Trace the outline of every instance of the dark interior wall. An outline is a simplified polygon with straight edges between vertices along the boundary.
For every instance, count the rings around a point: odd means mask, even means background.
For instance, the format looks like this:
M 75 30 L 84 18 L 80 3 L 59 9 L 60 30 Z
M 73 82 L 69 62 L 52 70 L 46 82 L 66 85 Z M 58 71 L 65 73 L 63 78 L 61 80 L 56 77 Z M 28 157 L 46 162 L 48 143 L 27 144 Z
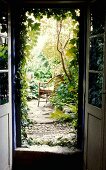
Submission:
M 67 1 L 63 0 L 51 0 L 51 2 L 64 2 L 77 3 L 82 3 L 91 2 L 95 0 L 65 0 Z M 44 0 L 18 0 L 14 2 L 17 3 L 17 2 L 20 3 L 31 3 L 44 2 L 45 1 L 46 2 L 46 1 L 50 2 L 50 0 L 46 0 L 42 1 Z M 12 0 L 1 0 L 7 2 L 12 2 Z
M 39 168 L 40 169 L 48 170 L 52 169 L 67 170 L 65 169 L 76 170 L 82 170 L 83 164 L 83 156 L 82 152 L 75 152 L 68 154 L 57 153 L 43 152 L 25 151 L 16 151 L 14 155 L 13 168 L 12 170 L 34 170 Z
M 24 6 L 28 5 L 29 6 L 36 4 L 34 5 L 41 4 L 41 5 L 43 8 L 45 4 L 53 4 L 51 5 L 56 4 L 55 6 L 58 4 L 60 4 L 64 6 L 64 4 L 71 4 L 71 6 L 75 6 L 88 4 L 93 1 L 96 1 L 94 0 L 65 0 L 67 1 L 63 0 L 43 0 L 45 1 L 41 0 L 15 0 L 17 1 L 9 0 L 2 0 L 7 2 L 12 6 L 21 5 L 21 6 L 25 5 Z

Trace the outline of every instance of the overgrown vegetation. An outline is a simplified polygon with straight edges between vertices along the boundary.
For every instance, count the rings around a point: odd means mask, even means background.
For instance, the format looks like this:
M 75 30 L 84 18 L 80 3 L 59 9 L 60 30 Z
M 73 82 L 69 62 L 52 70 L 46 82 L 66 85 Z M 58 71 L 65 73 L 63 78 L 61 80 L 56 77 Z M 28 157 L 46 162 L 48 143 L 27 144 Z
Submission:
M 57 142 L 55 142 L 51 140 L 46 140 L 48 141 L 43 140 L 37 141 L 39 140 L 34 140 L 33 138 L 29 138 L 27 142 L 29 146 L 30 144 L 30 146 L 33 145 L 41 145 L 56 146 L 60 146 L 65 147 L 63 146 L 70 148 L 74 147 L 73 148 L 74 150 L 77 145 L 76 138 L 76 136 L 74 136 L 74 137 L 69 140 L 69 139 L 62 137 L 59 138 L 55 141 Z
M 56 109 L 52 116 L 61 121 L 71 121 L 76 128 L 77 126 L 78 100 L 78 76 L 79 72 L 78 61 L 79 54 L 78 50 L 79 36 L 79 24 L 78 20 L 79 16 L 79 10 L 71 10 L 63 8 L 59 9 L 53 8 L 55 9 L 51 9 L 34 9 L 26 11 L 23 9 L 20 21 L 20 61 L 18 69 L 17 75 L 20 81 L 20 102 L 21 106 L 20 109 L 21 113 L 22 139 L 22 143 L 27 137 L 25 131 L 25 127 L 31 123 L 27 116 L 28 112 L 27 100 L 33 98 L 37 99 L 38 95 L 38 81 L 45 81 L 54 76 L 56 78 L 54 81 L 55 86 L 55 90 L 53 94 L 50 99 L 50 101 Z M 36 60 L 35 55 L 33 49 L 38 44 L 39 36 L 44 35 L 46 36 L 45 31 L 49 29 L 49 39 L 44 45 L 40 53 L 36 54 Z M 53 27 L 54 35 L 51 34 L 51 27 Z M 28 79 L 28 73 L 32 77 Z M 50 24 L 54 21 L 54 26 Z M 52 36 L 56 37 L 55 41 Z M 45 24 L 49 22 L 49 25 Z M 35 59 L 35 63 L 33 62 Z M 55 76 L 60 75 L 57 77 Z

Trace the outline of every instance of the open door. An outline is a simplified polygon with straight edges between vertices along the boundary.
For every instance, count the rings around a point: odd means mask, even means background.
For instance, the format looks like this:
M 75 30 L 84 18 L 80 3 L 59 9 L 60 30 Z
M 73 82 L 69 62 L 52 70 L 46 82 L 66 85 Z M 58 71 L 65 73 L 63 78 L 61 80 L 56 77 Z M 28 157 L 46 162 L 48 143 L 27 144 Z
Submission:
M 11 69 L 11 50 L 10 46 L 11 46 L 10 34 L 10 25 L 7 24 L 10 19 L 10 17 L 8 21 L 8 15 L 7 5 L 2 2 L 0 2 L 0 29 L 1 27 L 0 34 L 0 170 L 10 170 L 12 165 L 12 139 L 12 134 L 11 109 Z M 10 22 L 8 23 L 10 24 Z M 9 29 L 9 33 L 8 31 Z
M 88 15 L 87 36 L 87 40 L 86 61 L 86 100 L 85 109 L 86 107 L 85 114 L 85 145 L 84 152 L 85 150 L 84 157 L 84 163 L 85 161 L 84 169 L 87 170 L 102 170 L 103 142 L 103 135 L 104 128 L 103 130 L 104 124 L 104 113 L 105 93 L 105 61 L 105 42 L 105 9 L 100 7 L 102 5 L 94 4 L 93 4 L 88 11 Z

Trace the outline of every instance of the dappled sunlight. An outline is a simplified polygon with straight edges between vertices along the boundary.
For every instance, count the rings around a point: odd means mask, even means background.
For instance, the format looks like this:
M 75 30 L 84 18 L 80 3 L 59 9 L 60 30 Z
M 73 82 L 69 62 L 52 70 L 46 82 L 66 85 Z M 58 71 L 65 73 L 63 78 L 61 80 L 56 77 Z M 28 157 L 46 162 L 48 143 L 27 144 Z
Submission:
M 78 109 L 78 88 L 79 70 L 78 57 L 79 53 L 78 48 L 78 42 L 79 24 L 77 18 L 79 15 L 79 11 L 73 11 L 73 15 L 70 11 L 66 10 L 63 16 L 61 14 L 57 15 L 52 11 L 53 9 L 48 9 L 44 15 L 41 10 L 37 18 L 36 15 L 27 13 L 27 20 L 25 23 L 27 34 L 25 53 L 28 59 L 26 59 L 25 68 L 26 96 L 27 109 L 26 120 L 22 121 L 22 146 L 27 147 L 38 145 L 60 146 L 75 147 L 77 143 L 77 131 Z M 53 13 L 49 17 L 48 15 L 51 10 Z M 25 96 L 24 90 L 23 92 L 24 96 Z M 23 118 L 25 119 L 24 113 Z M 22 79 L 21 83 L 24 81 Z
M 58 119 L 53 118 L 51 115 L 54 111 L 55 110 L 53 106 L 49 103 L 47 103 L 44 101 L 41 102 L 39 108 L 37 105 L 37 100 L 32 100 L 28 102 L 28 107 L 29 105 L 30 110 L 28 114 L 28 118 L 33 122 L 29 127 L 26 127 L 26 131 L 28 138 L 28 143 L 24 143 L 24 147 L 25 145 L 28 147 L 36 145 L 41 145 L 58 146 L 66 146 L 70 148 L 71 147 L 75 147 L 76 138 L 77 132 L 73 126 L 69 123 L 59 122 Z

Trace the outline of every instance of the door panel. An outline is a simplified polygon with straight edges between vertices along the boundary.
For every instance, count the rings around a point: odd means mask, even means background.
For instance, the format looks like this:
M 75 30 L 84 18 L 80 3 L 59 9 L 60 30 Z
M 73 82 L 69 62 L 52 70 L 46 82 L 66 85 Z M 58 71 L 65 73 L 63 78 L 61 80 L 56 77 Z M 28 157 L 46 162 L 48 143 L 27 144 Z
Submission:
M 8 25 L 8 13 L 7 4 L 4 3 L 4 1 L 0 1 L 0 170 L 10 170 L 12 166 L 12 144 L 12 125 L 11 102 L 11 50 L 10 46 L 11 46 L 10 38 L 8 32 L 9 29 L 10 31 L 10 25 Z
M 99 170 L 100 168 L 100 163 L 101 147 L 101 138 L 102 138 L 101 134 L 102 136 L 101 132 L 102 128 L 101 127 L 101 120 L 95 117 L 88 113 L 88 144 L 87 148 L 88 152 L 87 151 L 88 170 L 90 169 L 91 170 Z
M 8 75 L 7 70 L 1 70 L 0 71 L 0 80 L 3 80 L 1 81 L 0 82 L 0 170 L 9 170 L 10 160 L 9 162 L 10 158 L 10 148 L 9 144 L 10 146 L 9 138 L 10 138 L 9 134 L 10 134 L 9 130 L 9 126 L 10 112 L 9 113 L 10 109 L 8 99 Z M 6 71 L 6 73 L 4 72 Z M 4 76 L 5 75 L 7 76 Z
M 105 28 L 104 30 L 105 22 L 105 12 L 104 8 L 100 9 L 102 8 L 97 4 L 95 3 L 88 8 L 88 14 L 87 33 L 87 37 L 86 58 L 86 93 L 85 114 L 85 128 L 84 159 L 84 169 L 87 170 L 102 170 L 103 139 L 103 135 L 104 117 L 104 104 L 105 97 L 104 99 L 105 83 L 104 77 L 105 73 L 104 71 L 105 55 L 104 49 L 105 47 Z
M 4 170 L 4 169 L 8 170 L 9 168 L 8 164 L 9 166 L 9 114 L 6 114 L 2 116 L 0 118 L 0 140 L 1 138 L 0 143 L 0 154 L 1 152 L 0 157 L 0 163 L 1 161 L 0 169 Z M 6 113 L 6 111 L 4 112 Z

